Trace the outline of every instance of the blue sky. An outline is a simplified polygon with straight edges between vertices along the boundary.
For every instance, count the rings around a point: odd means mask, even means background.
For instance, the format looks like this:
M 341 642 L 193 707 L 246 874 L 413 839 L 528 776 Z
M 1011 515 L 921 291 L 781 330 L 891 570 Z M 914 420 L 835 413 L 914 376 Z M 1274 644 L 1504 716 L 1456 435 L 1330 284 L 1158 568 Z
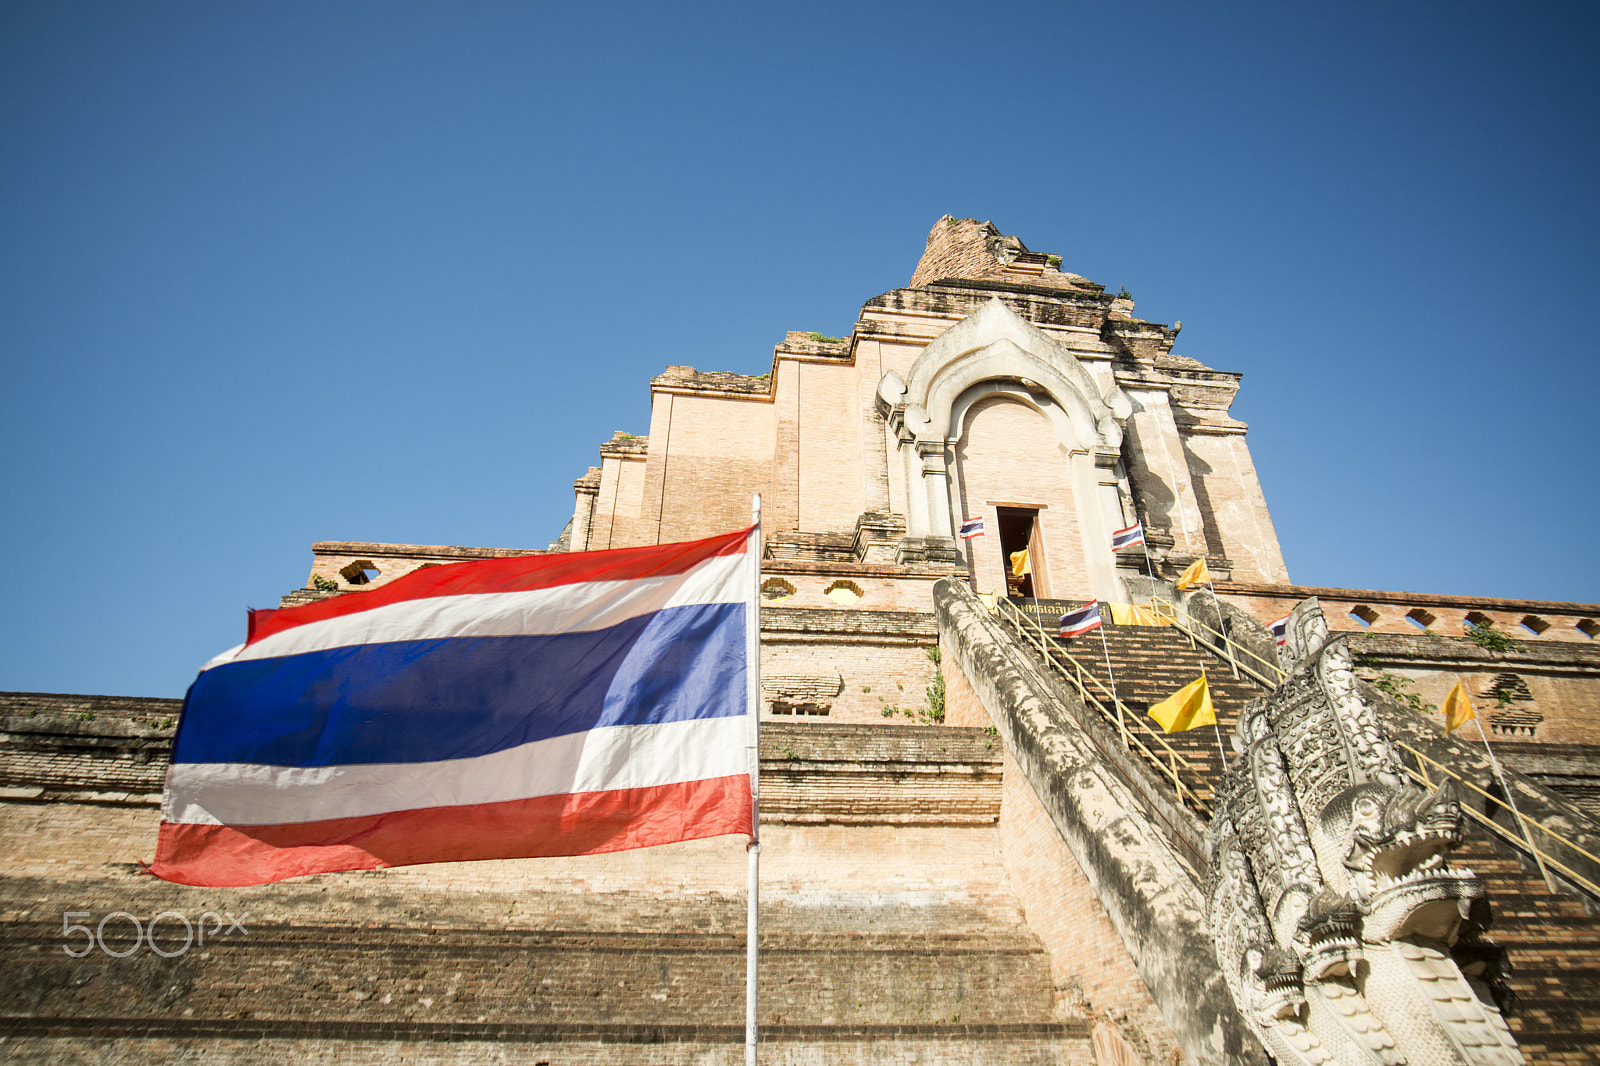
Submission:
M 1128 286 L 1143 318 L 1186 323 L 1178 351 L 1246 377 L 1233 413 L 1244 420 L 1293 579 L 1299 583 L 1583 601 L 1600 601 L 1600 578 L 1585 560 L 1595 521 L 1597 75 L 1593 5 L 1364 4 L 708 5 L 12 3 L 0 7 L 0 431 L 4 510 L 0 546 L 12 567 L 0 620 L 0 689 L 180 696 L 202 660 L 243 638 L 246 606 L 268 606 L 305 581 L 316 539 L 543 547 L 571 515 L 571 488 L 614 429 L 648 430 L 648 378 L 670 364 L 761 373 L 786 329 L 847 333 L 863 300 L 906 283 L 931 224 L 945 213 L 987 219 L 1108 287 Z

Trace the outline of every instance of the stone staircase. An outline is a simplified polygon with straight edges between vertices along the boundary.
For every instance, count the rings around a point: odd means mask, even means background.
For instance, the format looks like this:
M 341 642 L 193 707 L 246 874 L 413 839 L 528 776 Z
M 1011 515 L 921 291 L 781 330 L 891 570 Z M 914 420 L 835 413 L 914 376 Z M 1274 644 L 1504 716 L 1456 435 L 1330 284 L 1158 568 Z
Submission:
M 1531 861 L 1469 820 L 1468 837 L 1451 861 L 1474 870 L 1487 884 L 1495 915 L 1490 937 L 1508 950 L 1507 984 L 1515 998 L 1508 1019 L 1530 1064 L 1600 1064 L 1600 923 L 1576 893 L 1550 891 Z M 1229 741 L 1240 710 L 1263 690 L 1247 679 L 1233 680 L 1227 662 L 1205 650 L 1191 647 L 1186 637 L 1171 628 L 1107 626 L 1103 628 L 1119 694 L 1130 710 L 1142 711 L 1195 678 L 1203 665 L 1209 677 L 1218 720 L 1224 739 Z M 1207 803 L 1222 762 L 1214 731 L 1205 727 L 1166 738 L 1199 769 L 1196 790 Z M 1098 632 L 1058 643 L 1103 681 L 1106 671 Z
M 1108 651 L 1119 697 L 1128 710 L 1142 717 L 1149 707 L 1206 673 L 1220 731 L 1225 742 L 1231 737 L 1240 712 L 1249 701 L 1263 694 L 1262 688 L 1246 677 L 1235 679 L 1227 662 L 1194 645 L 1179 630 L 1168 627 L 1107 626 L 1103 627 L 1106 648 L 1102 649 L 1100 631 L 1056 642 L 1101 682 L 1110 684 L 1105 664 Z M 1193 772 L 1181 774 L 1186 784 L 1194 790 L 1208 810 L 1212 800 L 1213 784 L 1223 770 L 1216 730 L 1204 727 L 1164 736 L 1165 741 L 1192 765 Z M 1154 728 L 1159 729 L 1152 720 L 1144 719 Z

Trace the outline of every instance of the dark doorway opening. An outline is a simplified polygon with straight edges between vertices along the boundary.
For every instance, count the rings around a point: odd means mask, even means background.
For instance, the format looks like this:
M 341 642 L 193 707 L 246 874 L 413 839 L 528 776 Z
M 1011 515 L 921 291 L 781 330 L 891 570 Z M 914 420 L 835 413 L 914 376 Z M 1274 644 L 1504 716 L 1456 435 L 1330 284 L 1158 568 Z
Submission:
M 1033 543 L 1037 511 L 1030 509 L 1000 507 L 997 521 L 1008 596 L 1031 597 L 1036 596 L 1032 572 L 1019 577 L 1013 573 L 1013 555 L 1028 548 Z M 1030 569 L 1037 568 L 1037 560 L 1031 560 L 1035 565 Z

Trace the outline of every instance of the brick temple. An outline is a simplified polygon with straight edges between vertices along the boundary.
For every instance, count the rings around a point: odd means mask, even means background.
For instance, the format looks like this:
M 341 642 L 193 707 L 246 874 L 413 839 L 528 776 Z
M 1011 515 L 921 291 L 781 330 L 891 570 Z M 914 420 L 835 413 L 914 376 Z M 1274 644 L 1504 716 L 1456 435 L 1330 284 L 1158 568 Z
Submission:
M 1221 982 L 1202 906 L 1224 776 L 1240 760 L 1217 743 L 1285 680 L 1268 626 L 1311 597 L 1348 648 L 1413 788 L 1453 781 L 1469 817 L 1455 859 L 1483 879 L 1505 965 L 1468 975 L 1492 992 L 1527 1063 L 1600 1062 L 1600 727 L 1600 605 L 1293 585 L 1240 422 L 1228 413 L 1241 379 L 1176 352 L 1181 326 L 1139 320 L 1133 304 L 983 221 L 938 220 L 907 285 L 866 301 L 848 338 L 789 331 L 762 376 L 672 366 L 652 380 L 648 432 L 617 431 L 574 485 L 573 519 L 548 548 L 483 548 L 334 540 L 313 545 L 311 572 L 283 605 L 364 593 L 421 567 L 502 555 L 594 551 L 695 538 L 747 525 L 751 494 L 762 494 L 763 1061 L 791 1063 L 1209 1063 L 1270 1061 Z M 743 838 L 703 840 L 639 852 L 330 874 L 250 889 L 189 889 L 148 878 L 165 763 L 181 701 L 88 695 L 0 693 L 0 1046 L 22 1061 L 274 1060 L 689 1064 L 743 1061 Z M 82 959 L 63 949 L 63 913 L 89 915 L 248 915 L 248 931 L 185 950 L 178 917 L 143 944 L 120 916 Z M 1220 729 L 1164 736 L 1144 725 L 1144 710 L 1204 671 L 1211 680 Z M 1120 625 L 1064 642 L 1053 635 L 1055 615 L 1085 601 L 1149 606 L 1167 625 Z M 1505 769 L 1510 798 L 1472 728 L 1444 736 L 1436 707 L 1460 678 Z M 1215 589 L 1179 591 L 1176 576 L 1203 558 Z M 1114 553 L 1111 533 L 1138 523 L 1146 545 Z M 1008 560 L 1026 550 L 1030 572 L 1014 575 Z M 983 536 L 956 535 L 973 518 Z

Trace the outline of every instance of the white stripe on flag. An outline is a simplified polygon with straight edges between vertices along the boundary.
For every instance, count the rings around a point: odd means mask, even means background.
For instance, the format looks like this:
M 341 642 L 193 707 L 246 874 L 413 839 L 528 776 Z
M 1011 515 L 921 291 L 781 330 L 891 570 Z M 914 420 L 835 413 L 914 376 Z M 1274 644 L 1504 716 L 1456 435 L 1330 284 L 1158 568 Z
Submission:
M 484 804 L 544 796 L 650 787 L 747 773 L 748 760 L 744 745 L 749 723 L 743 716 L 602 728 L 539 741 L 477 757 L 436 762 L 293 767 L 229 763 L 174 763 L 170 769 L 162 819 L 169 822 L 240 825 L 272 825 L 310 822 L 428 808 Z
M 688 605 L 745 603 L 748 599 L 748 562 L 746 554 L 713 557 L 681 574 L 611 581 L 580 582 L 518 592 L 468 594 L 407 600 L 301 625 L 282 631 L 212 660 L 207 667 L 224 662 L 271 658 L 362 644 L 469 637 L 540 635 L 595 631 L 668 608 Z

